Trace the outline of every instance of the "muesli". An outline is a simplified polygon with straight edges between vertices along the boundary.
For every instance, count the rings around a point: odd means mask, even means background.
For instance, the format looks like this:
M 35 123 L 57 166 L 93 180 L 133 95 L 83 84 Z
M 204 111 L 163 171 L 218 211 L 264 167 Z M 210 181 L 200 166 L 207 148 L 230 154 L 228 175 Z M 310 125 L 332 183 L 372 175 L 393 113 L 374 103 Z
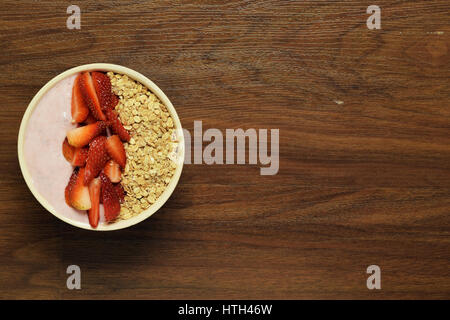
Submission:
M 108 72 L 92 71 L 78 74 L 73 85 L 71 107 L 72 122 L 77 124 L 77 127 L 68 131 L 62 147 L 64 157 L 74 168 L 65 190 L 66 203 L 73 208 L 87 212 L 91 226 L 97 228 L 100 218 L 100 208 L 103 207 L 105 221 L 109 223 L 133 217 L 150 207 L 164 191 L 171 180 L 177 166 L 173 158 L 177 143 L 173 120 L 166 107 L 148 88 L 124 75 Z

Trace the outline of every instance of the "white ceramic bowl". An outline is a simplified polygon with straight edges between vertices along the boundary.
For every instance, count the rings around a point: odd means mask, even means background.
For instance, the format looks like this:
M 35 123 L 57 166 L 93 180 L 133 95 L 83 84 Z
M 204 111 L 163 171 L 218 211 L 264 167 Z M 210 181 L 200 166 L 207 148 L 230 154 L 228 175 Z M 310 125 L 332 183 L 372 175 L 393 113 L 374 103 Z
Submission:
M 79 66 L 68 70 L 58 75 L 52 79 L 44 86 L 39 91 L 33 98 L 25 112 L 21 124 L 18 139 L 18 154 L 21 170 L 25 180 L 30 190 L 43 207 L 58 218 L 70 224 L 80 228 L 99 231 L 108 231 L 122 229 L 136 224 L 148 218 L 160 208 L 168 199 L 174 190 L 179 180 L 181 174 L 184 161 L 184 138 L 180 121 L 175 109 L 170 101 L 161 89 L 153 82 L 143 75 L 131 69 L 119 65 L 103 63 L 96 63 Z M 146 210 L 134 217 L 109 224 L 105 223 L 100 223 L 96 229 L 91 228 L 88 223 L 72 219 L 58 212 L 53 207 L 37 190 L 30 175 L 24 156 L 24 146 L 25 134 L 29 118 L 43 95 L 57 83 L 65 78 L 83 71 L 92 71 L 90 70 L 109 71 L 125 75 L 141 83 L 153 92 L 167 108 L 173 119 L 176 130 L 177 138 L 179 142 L 177 153 L 177 168 L 169 184 L 161 196 Z

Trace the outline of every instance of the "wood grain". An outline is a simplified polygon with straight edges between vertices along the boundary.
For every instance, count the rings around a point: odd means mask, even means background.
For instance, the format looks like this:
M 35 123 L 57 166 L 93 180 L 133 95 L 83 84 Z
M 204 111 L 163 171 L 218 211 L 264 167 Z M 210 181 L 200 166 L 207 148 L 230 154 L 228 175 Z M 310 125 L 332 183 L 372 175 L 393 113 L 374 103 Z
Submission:
M 87 299 L 114 298 L 164 299 L 185 298 L 272 298 L 381 299 L 450 298 L 450 106 L 450 51 L 449 4 L 447 0 L 419 1 L 235 1 L 81 1 L 82 30 L 67 30 L 67 1 L 3 1 L 0 6 L 1 53 L 0 92 L 2 103 L 0 110 L 0 298 Z M 76 229 L 59 221 L 42 208 L 27 189 L 20 172 L 16 152 L 17 135 L 22 116 L 33 95 L 52 77 L 76 65 L 97 62 L 118 63 L 139 71 L 157 83 L 174 104 L 184 127 L 192 132 L 194 120 L 203 120 L 203 128 L 280 128 L 280 172 L 274 176 L 260 176 L 258 165 L 186 165 L 175 193 L 159 212 L 134 228 L 110 233 L 95 233 Z M 82 291 L 67 291 L 65 269 L 70 264 L 78 264 L 82 270 Z M 375 263 L 382 269 L 382 290 L 367 290 L 365 269 Z M 373 3 L 382 7 L 382 30 L 368 30 L 366 8 Z

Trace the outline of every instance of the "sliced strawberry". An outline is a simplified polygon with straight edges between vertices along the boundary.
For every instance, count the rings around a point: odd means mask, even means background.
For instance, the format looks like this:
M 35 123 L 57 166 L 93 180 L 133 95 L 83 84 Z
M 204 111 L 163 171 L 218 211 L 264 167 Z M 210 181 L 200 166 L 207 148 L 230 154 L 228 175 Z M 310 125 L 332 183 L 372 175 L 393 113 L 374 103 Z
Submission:
M 107 118 L 111 125 L 111 127 L 114 133 L 117 134 L 122 141 L 128 141 L 130 140 L 130 136 L 128 132 L 123 126 L 115 110 L 107 110 L 106 113 Z
M 118 135 L 113 135 L 109 137 L 108 136 L 106 143 L 106 149 L 108 153 L 111 157 L 114 160 L 122 167 L 120 168 L 124 168 L 126 164 L 126 155 L 125 150 L 123 144 L 120 139 Z
M 108 161 L 103 169 L 103 171 L 108 177 L 111 181 L 111 182 L 116 183 L 120 182 L 121 178 L 121 170 L 119 164 L 113 160 L 109 160 L 111 161 Z
M 90 143 L 89 148 L 88 155 L 86 163 L 86 171 L 84 183 L 85 185 L 89 184 L 91 180 L 98 176 L 100 172 L 105 166 L 105 165 L 109 159 L 109 156 L 106 149 L 106 143 L 107 139 L 103 136 L 98 136 Z
M 71 108 L 72 122 L 80 123 L 84 121 L 87 117 L 89 112 L 89 109 L 84 100 L 84 98 L 81 92 L 80 82 L 81 74 L 79 74 L 76 78 L 73 85 L 72 92 Z
M 73 171 L 68 183 L 65 189 L 65 200 L 68 205 L 71 206 L 70 194 L 77 179 L 78 173 L 78 168 L 75 168 Z
M 107 222 L 110 222 L 117 218 L 120 212 L 120 203 L 119 198 L 116 193 L 115 189 L 109 178 L 102 172 L 99 177 L 101 181 L 102 185 L 102 202 L 103 202 L 105 218 Z
M 97 118 L 96 120 L 90 112 L 87 117 L 84 121 L 83 123 L 86 124 L 91 124 L 97 122 Z
M 100 105 L 103 111 L 113 108 L 112 102 L 112 98 L 111 83 L 109 78 L 106 74 L 99 72 L 92 72 L 91 74 L 94 85 L 98 99 L 99 99 Z
M 115 108 L 119 102 L 119 98 L 113 93 L 112 92 L 111 99 L 111 104 L 112 108 Z
M 98 226 L 99 218 L 100 216 L 99 209 L 101 190 L 101 182 L 99 178 L 95 178 L 90 182 L 89 187 L 89 192 L 91 203 L 91 207 L 88 211 L 89 222 L 92 227 L 95 228 Z
M 94 82 L 89 72 L 84 72 L 81 76 L 80 81 L 80 85 L 82 94 L 85 102 L 94 117 L 99 120 L 107 120 L 101 108 L 100 101 L 97 95 L 95 88 Z
M 88 154 L 88 148 L 86 147 L 82 147 L 84 148 L 75 148 L 75 149 L 72 162 L 70 163 L 74 166 L 76 166 L 80 167 L 85 166 L 87 160 Z
M 118 184 L 114 184 L 114 187 L 117 195 L 119 199 L 119 202 L 122 203 L 124 202 L 126 192 L 125 191 L 123 187 L 120 183 L 116 183 Z
M 87 148 L 77 148 L 70 145 L 67 138 L 66 138 L 63 143 L 63 154 L 66 160 L 74 166 L 84 166 L 86 162 L 88 152 Z
M 63 155 L 68 162 L 72 162 L 74 153 L 75 147 L 71 146 L 68 141 L 67 136 L 63 142 L 62 149 Z
M 88 186 L 84 185 L 85 172 L 85 168 L 80 168 L 77 175 L 76 180 L 71 189 L 69 193 L 69 199 L 71 204 L 75 209 L 82 210 L 88 210 L 91 208 L 91 204 Z
M 75 147 L 83 147 L 87 145 L 91 140 L 102 133 L 108 125 L 108 122 L 99 121 L 95 123 L 84 126 L 78 127 L 68 131 L 67 136 L 69 144 Z

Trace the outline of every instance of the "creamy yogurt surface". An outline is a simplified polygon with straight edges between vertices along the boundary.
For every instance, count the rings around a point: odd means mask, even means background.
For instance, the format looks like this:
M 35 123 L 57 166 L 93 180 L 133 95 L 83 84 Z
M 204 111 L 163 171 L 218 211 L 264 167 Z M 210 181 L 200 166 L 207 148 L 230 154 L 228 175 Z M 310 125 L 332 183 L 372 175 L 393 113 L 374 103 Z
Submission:
M 77 210 L 67 205 L 65 201 L 64 190 L 73 171 L 72 165 L 65 160 L 62 151 L 62 144 L 66 136 L 67 131 L 76 127 L 71 121 L 71 100 L 73 83 L 77 75 L 72 75 L 58 82 L 43 95 L 31 114 L 25 130 L 24 145 L 24 155 L 27 167 L 33 184 L 39 194 L 60 214 L 72 220 L 84 223 L 89 224 L 87 212 Z M 100 222 L 104 221 L 103 209 L 101 204 L 100 209 Z

